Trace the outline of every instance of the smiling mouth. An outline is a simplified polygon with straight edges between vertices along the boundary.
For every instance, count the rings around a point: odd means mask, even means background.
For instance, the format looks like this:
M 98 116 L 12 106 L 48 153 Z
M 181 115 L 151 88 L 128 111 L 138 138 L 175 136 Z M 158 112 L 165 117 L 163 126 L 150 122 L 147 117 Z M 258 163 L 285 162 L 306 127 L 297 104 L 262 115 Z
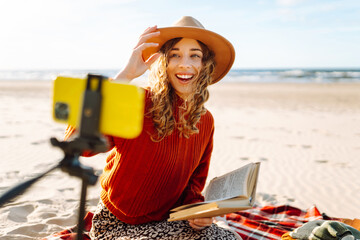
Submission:
M 193 79 L 194 75 L 192 74 L 178 74 L 174 75 L 182 82 L 184 82 L 184 83 L 189 81 Z

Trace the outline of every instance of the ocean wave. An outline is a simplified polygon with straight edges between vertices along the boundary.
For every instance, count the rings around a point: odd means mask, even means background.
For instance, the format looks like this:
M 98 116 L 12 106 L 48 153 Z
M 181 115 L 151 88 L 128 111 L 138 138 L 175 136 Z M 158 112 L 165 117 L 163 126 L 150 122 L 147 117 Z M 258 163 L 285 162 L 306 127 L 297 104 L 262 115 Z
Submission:
M 267 69 L 246 70 L 235 69 L 235 70 L 230 71 L 227 81 L 256 82 L 304 82 L 302 83 L 311 82 L 319 83 L 340 82 L 360 82 L 360 69 L 270 69 L 272 70 Z

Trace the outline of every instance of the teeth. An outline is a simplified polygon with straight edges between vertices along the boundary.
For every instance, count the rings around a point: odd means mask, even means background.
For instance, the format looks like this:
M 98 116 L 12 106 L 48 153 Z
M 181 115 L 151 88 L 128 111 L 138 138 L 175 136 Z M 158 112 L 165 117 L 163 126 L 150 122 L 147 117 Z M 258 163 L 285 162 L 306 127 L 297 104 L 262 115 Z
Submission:
M 186 75 L 178 74 L 176 75 L 178 78 L 185 79 L 189 79 L 193 77 L 193 75 Z

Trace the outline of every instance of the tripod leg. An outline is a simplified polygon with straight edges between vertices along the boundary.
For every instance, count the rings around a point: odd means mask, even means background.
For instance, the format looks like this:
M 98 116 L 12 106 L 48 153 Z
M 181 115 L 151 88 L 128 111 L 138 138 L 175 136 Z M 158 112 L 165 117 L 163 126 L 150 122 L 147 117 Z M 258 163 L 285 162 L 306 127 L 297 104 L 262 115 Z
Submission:
M 34 178 L 31 179 L 25 182 L 19 184 L 8 190 L 0 196 L 0 207 L 11 200 L 19 196 L 26 191 L 29 187 L 35 183 L 47 174 L 59 167 L 59 165 L 56 165 L 50 169 Z
M 85 207 L 87 190 L 88 182 L 84 179 L 83 178 L 82 185 L 81 194 L 81 198 L 79 210 L 78 223 L 77 240 L 83 240 L 84 219 L 85 215 Z

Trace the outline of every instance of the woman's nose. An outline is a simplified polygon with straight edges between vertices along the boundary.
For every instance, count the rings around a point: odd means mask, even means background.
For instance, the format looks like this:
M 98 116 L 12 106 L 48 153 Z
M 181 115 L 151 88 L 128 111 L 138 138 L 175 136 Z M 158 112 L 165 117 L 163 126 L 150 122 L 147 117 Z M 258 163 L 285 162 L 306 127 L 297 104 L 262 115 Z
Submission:
M 179 66 L 185 68 L 190 68 L 191 66 L 191 62 L 189 58 L 187 57 L 182 57 L 180 61 Z

